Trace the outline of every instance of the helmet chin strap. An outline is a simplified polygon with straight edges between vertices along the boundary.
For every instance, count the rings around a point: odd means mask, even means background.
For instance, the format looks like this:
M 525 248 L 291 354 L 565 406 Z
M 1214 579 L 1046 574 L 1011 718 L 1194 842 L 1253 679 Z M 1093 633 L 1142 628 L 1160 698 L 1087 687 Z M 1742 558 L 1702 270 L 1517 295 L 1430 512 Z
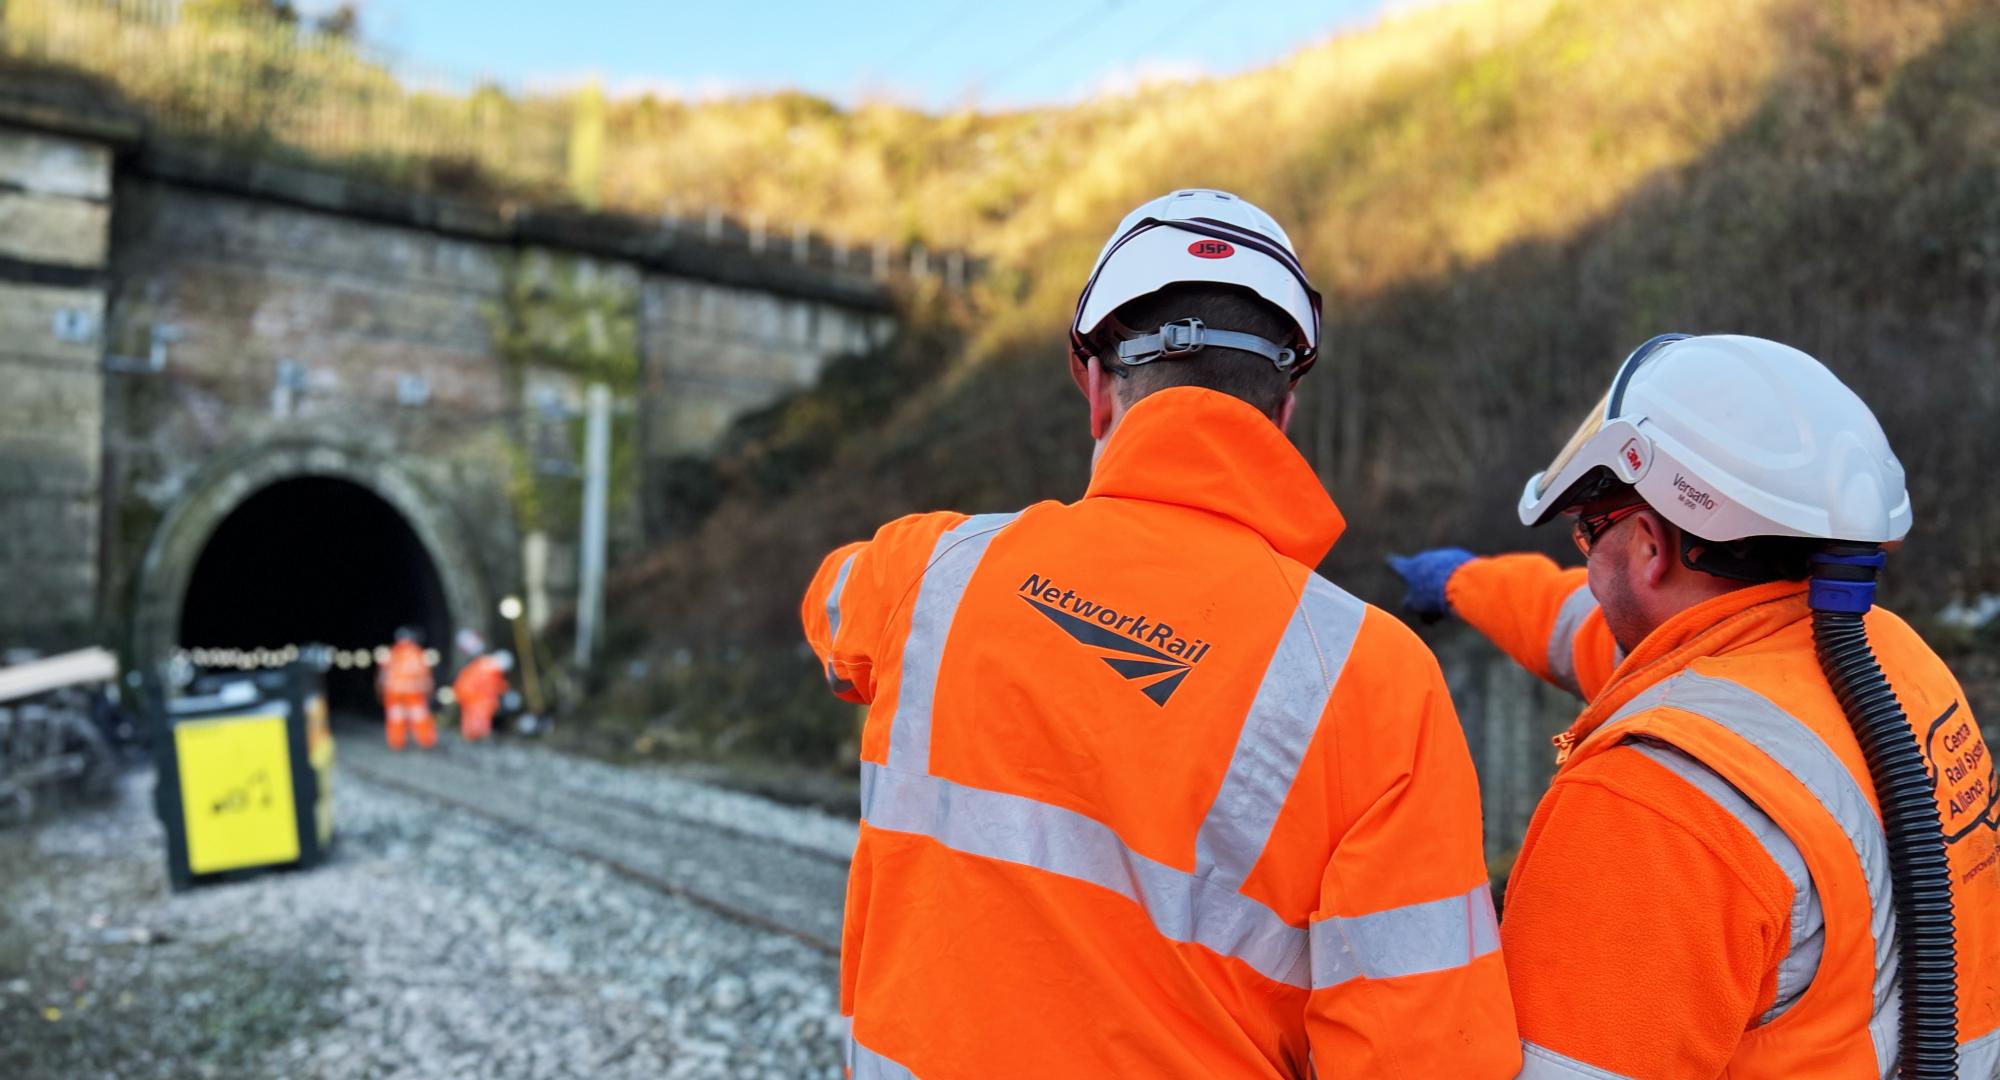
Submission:
M 1121 340 L 1117 347 L 1117 357 L 1122 368 L 1136 367 L 1159 360 L 1187 356 L 1212 346 L 1249 352 L 1267 359 L 1281 372 L 1290 372 L 1298 361 L 1297 351 L 1256 335 L 1234 331 L 1207 328 L 1198 318 L 1185 318 L 1164 324 L 1153 331 Z M 1120 378 L 1130 373 L 1114 367 Z

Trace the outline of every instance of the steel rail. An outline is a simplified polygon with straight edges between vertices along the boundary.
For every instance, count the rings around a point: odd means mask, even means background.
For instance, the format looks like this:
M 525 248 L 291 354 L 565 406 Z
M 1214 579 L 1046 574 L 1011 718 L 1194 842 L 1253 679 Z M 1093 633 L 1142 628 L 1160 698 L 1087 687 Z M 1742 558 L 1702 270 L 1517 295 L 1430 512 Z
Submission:
M 612 855 L 562 841 L 523 823 L 521 819 L 498 813 L 471 800 L 418 783 L 388 775 L 350 761 L 341 762 L 341 771 L 371 784 L 444 805 L 505 825 L 548 849 L 599 865 L 617 875 L 659 893 L 679 898 L 752 928 L 794 939 L 826 955 L 837 957 L 840 951 L 839 943 L 811 930 L 783 922 L 681 882 L 675 881 Z

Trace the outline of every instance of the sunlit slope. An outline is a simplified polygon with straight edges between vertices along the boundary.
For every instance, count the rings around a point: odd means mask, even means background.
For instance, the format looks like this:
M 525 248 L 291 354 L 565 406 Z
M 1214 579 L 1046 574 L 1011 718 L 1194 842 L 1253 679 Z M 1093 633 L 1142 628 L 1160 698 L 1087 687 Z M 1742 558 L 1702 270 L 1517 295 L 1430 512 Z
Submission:
M 966 354 L 901 355 L 883 369 L 911 381 L 929 359 L 947 374 L 908 392 L 886 423 L 870 418 L 780 484 L 739 488 L 697 531 L 629 568 L 619 636 L 634 654 L 678 659 L 617 690 L 609 712 L 688 731 L 794 747 L 830 744 L 842 728 L 796 648 L 796 595 L 821 553 L 901 512 L 942 507 L 991 511 L 1081 491 L 1089 455 L 1082 408 L 1062 371 L 1062 323 L 1092 253 L 1132 201 L 1184 183 L 1224 183 L 1285 216 L 1328 293 L 1327 359 L 1304 383 L 1293 435 L 1346 510 L 1352 527 L 1327 568 L 1377 600 L 1394 601 L 1380 555 L 1444 541 L 1490 551 L 1535 544 L 1557 551 L 1562 537 L 1521 531 L 1511 512 L 1522 479 L 1551 453 L 1627 348 L 1661 329 L 1755 332 L 1816 351 L 1873 400 L 1909 468 L 1921 527 L 1899 559 L 1893 600 L 1919 616 L 1956 590 L 2000 587 L 2000 562 L 1985 541 L 2000 525 L 1982 467 L 2000 449 L 2000 68 L 2000 9 L 1979 4 L 1615 3 L 1549 7 L 1518 22 L 1478 24 L 1468 7 L 1418 13 L 1384 33 L 1434 43 L 1335 71 L 1346 44 L 1309 52 L 1283 68 L 1213 85 L 1207 96 L 1160 91 L 1157 109 L 1103 102 L 1048 121 L 1098 127 L 1086 164 L 1057 161 L 1007 215 Z M 770 423 L 723 458 L 724 470 L 782 457 L 784 423 Z M 827 415 L 807 398 L 793 416 Z
M 1605 206 L 1648 170 L 1687 157 L 1741 117 L 1782 51 L 1787 9 L 1838 37 L 1855 7 L 1758 1 L 1482 0 L 1420 7 L 1303 50 L 1274 67 L 1247 75 L 1157 87 L 1066 108 L 991 114 L 969 107 L 938 116 L 883 102 L 845 110 L 799 92 L 703 103 L 640 95 L 607 100 L 597 89 L 510 94 L 495 85 L 454 93 L 419 71 L 398 82 L 365 45 L 290 22 L 217 12 L 255 10 L 255 2 L 172 5 L 161 0 L 13 0 L 4 7 L 6 53 L 57 58 L 96 71 L 175 128 L 378 170 L 407 182 L 541 198 L 585 197 L 617 210 L 697 216 L 716 210 L 780 232 L 802 226 L 852 244 L 915 242 L 1038 259 L 1051 240 L 1098 228 L 1107 211 L 1166 179 L 1200 173 L 1207 181 L 1255 189 L 1288 219 L 1313 223 L 1306 236 L 1338 283 L 1362 285 L 1481 254 L 1522 233 L 1562 228 Z M 1914 41 L 1928 32 L 1913 15 L 1901 17 Z

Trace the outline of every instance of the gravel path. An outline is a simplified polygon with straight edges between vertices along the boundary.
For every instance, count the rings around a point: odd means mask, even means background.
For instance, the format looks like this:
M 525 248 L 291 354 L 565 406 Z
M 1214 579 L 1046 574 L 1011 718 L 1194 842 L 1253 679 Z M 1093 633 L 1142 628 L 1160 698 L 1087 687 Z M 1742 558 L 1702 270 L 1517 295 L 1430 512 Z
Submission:
M 349 774 L 423 796 L 500 823 L 506 829 L 596 861 L 634 879 L 685 895 L 733 917 L 792 936 L 837 957 L 848 861 L 855 844 L 857 826 L 752 797 L 690 784 L 651 770 L 614 778 L 621 770 L 550 753 L 491 753 L 498 748 L 445 742 L 433 752 L 392 754 L 371 740 L 344 749 Z M 814 824 L 828 825 L 829 836 L 816 836 Z
M 150 775 L 128 775 L 111 804 L 0 839 L 0 1077 L 803 1077 L 840 1075 L 835 961 L 822 951 L 620 876 L 602 864 L 517 835 L 513 829 L 363 780 L 368 751 L 351 738 L 340 745 L 355 767 L 336 778 L 337 851 L 326 866 L 172 895 L 165 888 L 159 826 L 152 816 Z M 430 762 L 432 779 L 490 775 L 485 792 L 533 779 L 532 798 L 514 800 L 551 831 L 613 837 L 626 851 L 663 857 L 697 834 L 706 867 L 747 866 L 765 882 L 790 851 L 801 879 L 779 898 L 822 893 L 852 823 L 678 781 L 656 770 L 622 770 L 529 748 L 458 747 Z M 639 823 L 658 808 L 659 828 L 643 834 Z

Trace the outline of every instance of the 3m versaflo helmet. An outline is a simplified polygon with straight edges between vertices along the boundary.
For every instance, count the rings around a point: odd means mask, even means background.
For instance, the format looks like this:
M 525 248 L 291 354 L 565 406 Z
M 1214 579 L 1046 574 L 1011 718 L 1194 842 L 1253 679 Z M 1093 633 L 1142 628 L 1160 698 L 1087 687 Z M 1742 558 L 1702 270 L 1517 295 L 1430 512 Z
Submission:
M 1284 230 L 1262 209 L 1229 193 L 1208 189 L 1183 189 L 1147 202 L 1127 215 L 1100 253 L 1077 302 L 1070 335 L 1071 376 L 1083 387 L 1087 360 L 1107 346 L 1099 335 L 1111 313 L 1127 302 L 1179 283 L 1210 282 L 1244 288 L 1291 318 L 1296 332 L 1288 342 L 1271 342 L 1253 335 L 1205 328 L 1196 320 L 1182 320 L 1118 343 L 1121 362 L 1134 365 L 1195 352 L 1207 345 L 1239 349 L 1265 356 L 1295 380 L 1314 364 L 1319 343 L 1321 298 L 1309 282 Z
M 1539 525 L 1615 482 L 1630 484 L 1650 507 L 1689 534 L 1719 543 L 1753 537 L 1795 537 L 1880 544 L 1904 538 L 1913 520 L 1904 471 L 1869 407 L 1816 359 L 1787 345 L 1749 336 L 1671 334 L 1653 338 L 1626 358 L 1606 395 L 1547 469 L 1532 476 L 1521 495 L 1518 512 L 1524 525 Z

